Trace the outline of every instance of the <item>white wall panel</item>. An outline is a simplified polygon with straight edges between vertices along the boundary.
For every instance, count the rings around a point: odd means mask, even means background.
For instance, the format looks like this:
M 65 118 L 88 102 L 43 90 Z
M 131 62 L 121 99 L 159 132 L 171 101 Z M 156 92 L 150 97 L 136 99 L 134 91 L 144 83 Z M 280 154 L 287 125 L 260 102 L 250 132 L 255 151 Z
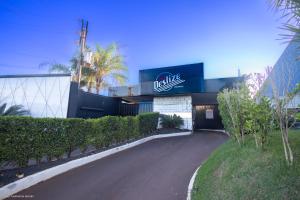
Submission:
M 176 96 L 172 97 L 154 97 L 153 102 L 153 110 L 154 112 L 158 112 L 161 114 L 171 115 L 175 114 L 180 116 L 184 119 L 184 124 L 181 128 L 192 130 L 192 100 L 191 96 Z
M 57 76 L 53 75 L 49 76 L 33 77 L 34 76 L 26 77 L 22 77 L 18 76 L 14 77 L 0 77 L 0 103 L 7 103 L 9 106 L 19 104 L 23 105 L 25 109 L 28 109 L 33 117 L 54 117 L 63 118 L 67 117 L 68 102 L 69 98 L 70 84 L 70 76 Z
M 287 107 L 290 108 L 300 108 L 300 94 L 298 94 L 288 103 Z

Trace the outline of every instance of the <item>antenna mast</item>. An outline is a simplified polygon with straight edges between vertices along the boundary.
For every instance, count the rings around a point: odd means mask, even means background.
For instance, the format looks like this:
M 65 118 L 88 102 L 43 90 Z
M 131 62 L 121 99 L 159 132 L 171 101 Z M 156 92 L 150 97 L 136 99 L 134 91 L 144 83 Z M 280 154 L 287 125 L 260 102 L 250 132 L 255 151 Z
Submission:
M 77 72 L 78 88 L 80 88 L 80 84 L 82 72 L 82 67 L 84 63 L 83 61 L 84 57 L 84 53 L 86 49 L 86 41 L 88 30 L 88 21 L 84 21 L 84 19 L 82 19 L 81 29 L 80 34 L 79 47 L 80 45 L 80 52 L 79 59 L 77 65 Z

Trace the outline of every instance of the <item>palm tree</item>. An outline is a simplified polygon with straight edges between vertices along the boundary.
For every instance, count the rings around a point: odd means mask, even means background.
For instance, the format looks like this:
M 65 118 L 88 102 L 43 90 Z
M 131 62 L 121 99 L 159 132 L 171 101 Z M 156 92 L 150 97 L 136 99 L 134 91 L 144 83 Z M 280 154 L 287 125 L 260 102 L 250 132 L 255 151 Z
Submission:
M 95 87 L 97 94 L 101 90 L 110 86 L 114 82 L 120 85 L 124 85 L 127 80 L 127 76 L 123 74 L 128 70 L 123 61 L 123 56 L 119 53 L 117 44 L 113 43 L 106 48 L 101 47 L 100 45 L 96 45 L 96 50 L 93 54 L 92 61 L 92 65 L 89 67 L 84 67 L 82 77 L 83 75 L 83 82 L 87 84 L 88 91 L 91 91 L 92 87 Z
M 75 55 L 74 57 L 72 57 L 70 61 L 70 65 L 67 65 L 54 62 L 44 62 L 39 65 L 39 67 L 42 67 L 47 66 L 48 68 L 49 73 L 71 73 L 72 75 L 76 73 L 77 66 L 78 60 Z
M 82 70 L 82 78 L 80 82 L 80 86 L 82 87 L 86 86 L 89 93 L 90 91 L 91 93 L 91 89 L 95 86 L 95 81 L 94 81 L 96 74 L 96 72 L 93 67 L 83 67 Z
M 14 105 L 7 108 L 6 109 L 7 105 L 8 104 L 4 103 L 0 106 L 0 116 L 5 116 L 10 115 L 19 116 L 30 115 L 30 112 L 27 110 L 23 109 L 23 106 L 21 105 Z
M 269 0 L 274 8 L 277 10 L 283 11 L 283 13 L 282 17 L 286 19 L 286 23 L 283 26 L 283 28 L 291 32 L 293 34 L 286 34 L 282 35 L 283 37 L 283 39 L 291 39 L 295 41 L 300 41 L 300 26 L 299 28 L 300 22 L 300 0 Z
M 125 84 L 127 78 L 124 74 L 128 70 L 123 61 L 123 56 L 119 52 L 118 46 L 114 42 L 106 48 L 101 47 L 100 45 L 96 45 L 96 49 L 92 56 L 92 63 L 84 63 L 82 67 L 82 76 L 80 82 L 80 86 L 82 87 L 86 86 L 88 91 L 91 92 L 92 88 L 95 88 L 98 94 L 101 90 L 111 86 L 115 82 L 116 84 L 121 85 Z M 49 73 L 72 73 L 72 81 L 78 81 L 77 78 L 78 70 L 77 72 L 78 60 L 78 56 L 74 56 L 70 61 L 71 65 L 67 65 L 56 63 L 57 62 L 52 63 L 46 62 L 39 65 L 42 66 L 49 66 Z M 92 50 L 87 47 L 88 52 Z
M 49 69 L 49 72 L 51 73 L 55 72 L 53 73 L 75 73 L 77 65 L 77 61 L 78 62 L 76 58 L 74 56 L 70 61 L 71 65 L 70 66 L 58 63 L 52 63 Z

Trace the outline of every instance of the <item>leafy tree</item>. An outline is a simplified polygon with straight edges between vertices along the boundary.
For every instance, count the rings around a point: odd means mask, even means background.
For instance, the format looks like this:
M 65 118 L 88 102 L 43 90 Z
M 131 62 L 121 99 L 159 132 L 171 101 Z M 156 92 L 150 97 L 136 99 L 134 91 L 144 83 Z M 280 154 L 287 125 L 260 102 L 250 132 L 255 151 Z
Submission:
M 22 105 L 13 105 L 7 108 L 7 103 L 3 103 L 0 107 L 0 116 L 5 116 L 9 115 L 20 116 L 30 115 L 30 112 L 29 111 L 24 109 Z
M 246 80 L 246 84 L 250 91 L 250 94 L 252 98 L 258 98 L 262 95 L 260 93 L 264 83 L 266 79 L 266 75 L 262 73 L 252 73 L 248 75 L 247 74 Z
M 300 114 L 299 110 L 296 114 L 295 118 L 297 122 L 298 121 L 299 123 L 300 119 Z M 300 107 L 300 105 L 297 106 Z
M 247 130 L 247 120 L 249 117 L 249 113 L 248 109 L 251 102 L 250 92 L 245 84 L 241 84 L 236 88 L 230 90 L 225 88 L 221 93 L 219 93 L 217 98 L 219 105 L 220 115 L 222 116 L 222 120 L 225 128 L 230 134 L 232 134 L 239 144 L 242 144 L 244 140 L 244 136 Z
M 76 73 L 78 60 L 76 56 L 73 56 L 70 61 L 70 65 L 67 65 L 55 62 L 44 62 L 39 65 L 39 67 L 48 67 L 49 74 L 50 73 L 71 73 L 72 75 Z
M 247 133 L 253 135 L 257 147 L 264 147 L 264 145 L 267 141 L 267 137 L 268 133 L 273 127 L 273 118 L 271 104 L 269 99 L 265 97 L 260 97 L 259 92 L 257 86 L 262 84 L 259 80 L 262 76 L 256 74 L 254 81 L 252 81 L 250 85 L 245 83 L 241 84 L 236 88 L 230 90 L 228 89 L 223 90 L 222 92 L 218 94 L 218 100 L 220 113 L 226 131 L 230 133 L 237 141 L 241 145 L 244 141 L 244 137 Z M 248 76 L 249 79 L 254 77 Z
M 296 110 L 292 109 L 289 109 L 289 105 L 290 106 L 294 107 L 293 102 L 294 97 L 299 93 L 300 88 L 299 84 L 295 86 L 292 82 L 294 78 L 294 71 L 289 66 L 277 69 L 280 70 L 276 72 L 269 67 L 266 70 L 266 74 L 268 75 L 267 82 L 271 85 L 272 93 L 272 105 L 275 111 L 275 116 L 278 123 L 282 138 L 284 152 L 286 161 L 288 165 L 292 165 L 294 160 L 294 156 L 290 145 L 288 136 L 290 127 L 294 124 L 294 120 L 296 120 L 291 117 L 296 115 Z M 285 72 L 285 76 L 281 76 L 277 74 L 284 74 Z M 295 90 L 291 90 L 294 86 Z M 292 118 L 292 123 L 291 121 Z
M 263 148 L 267 141 L 267 136 L 270 131 L 274 128 L 273 118 L 273 114 L 270 101 L 267 97 L 262 97 L 257 102 L 254 100 L 248 104 L 248 109 L 249 117 L 246 121 L 246 126 L 247 132 L 253 135 L 254 136 L 255 142 L 257 147 L 261 147 Z
M 92 63 L 88 63 L 84 62 L 82 68 L 80 84 L 81 87 L 86 87 L 90 93 L 94 87 L 98 94 L 101 90 L 106 88 L 110 86 L 114 83 L 122 85 L 126 82 L 127 78 L 124 73 L 128 70 L 124 63 L 123 56 L 119 52 L 118 46 L 114 43 L 105 48 L 101 47 L 100 45 L 96 45 L 96 49 L 93 53 L 92 58 Z M 74 56 L 70 61 L 70 65 L 66 65 L 58 63 L 52 63 L 46 62 L 39 65 L 42 66 L 49 66 L 49 73 L 72 73 L 72 80 L 78 82 L 78 69 L 77 71 L 78 63 L 78 56 Z M 88 51 L 92 51 L 89 47 Z
M 95 87 L 97 94 L 102 89 L 106 88 L 110 86 L 112 82 L 116 82 L 118 84 L 122 85 L 126 82 L 127 78 L 124 74 L 128 70 L 123 61 L 123 56 L 119 53 L 118 46 L 114 43 L 105 48 L 104 48 L 99 45 L 96 46 L 96 50 L 93 54 L 92 59 L 92 63 L 90 67 L 86 67 L 83 71 L 83 82 L 85 82 L 89 91 L 91 91 L 92 87 Z

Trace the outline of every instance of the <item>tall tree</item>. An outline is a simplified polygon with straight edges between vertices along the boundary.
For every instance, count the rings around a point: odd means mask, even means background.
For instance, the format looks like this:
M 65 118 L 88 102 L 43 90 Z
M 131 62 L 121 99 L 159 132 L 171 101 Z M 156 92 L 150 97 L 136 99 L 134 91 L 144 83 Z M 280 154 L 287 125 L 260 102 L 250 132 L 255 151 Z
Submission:
M 57 63 L 52 63 L 49 69 L 50 74 L 51 73 L 55 72 L 56 73 L 75 73 L 76 71 L 77 63 L 78 61 L 76 57 L 73 57 L 70 61 L 70 65 L 66 65 Z
M 70 73 L 72 76 L 72 80 L 78 82 L 78 66 L 80 58 L 80 56 L 78 52 L 69 60 L 69 64 L 67 65 L 55 62 L 45 62 L 40 64 L 39 66 L 42 67 L 46 66 L 48 69 L 49 73 Z M 90 64 L 84 61 L 82 67 L 89 67 L 90 65 Z M 85 52 L 91 52 L 91 48 L 90 47 L 86 47 Z
M 97 93 L 106 88 L 114 84 L 121 85 L 125 84 L 127 80 L 126 73 L 129 69 L 125 66 L 123 57 L 120 53 L 117 44 L 113 43 L 106 48 L 101 47 L 100 45 L 96 45 L 96 50 L 92 54 L 92 59 L 91 63 L 84 62 L 84 65 L 82 67 L 82 73 L 80 83 L 81 87 L 86 87 L 90 93 L 94 87 Z M 72 73 L 72 81 L 79 81 L 76 79 L 78 71 L 77 72 L 78 57 L 74 56 L 70 61 L 70 65 L 66 65 L 58 63 L 52 63 L 46 62 L 39 65 L 42 66 L 49 66 L 49 73 Z M 90 51 L 92 49 L 86 48 Z
M 127 72 L 128 68 L 125 66 L 123 57 L 120 53 L 117 45 L 114 43 L 105 48 L 101 47 L 100 45 L 96 45 L 96 49 L 93 55 L 92 59 L 92 63 L 90 67 L 86 67 L 83 70 L 83 82 L 85 82 L 89 91 L 91 91 L 92 87 L 95 87 L 97 93 L 115 83 L 119 85 L 124 85 L 127 80 L 127 76 L 124 74 Z
M 277 73 L 269 68 L 267 68 L 268 80 L 271 84 L 273 99 L 273 106 L 275 109 L 275 114 L 279 123 L 280 132 L 281 132 L 284 151 L 285 157 L 288 164 L 291 165 L 293 164 L 294 156 L 291 147 L 289 143 L 289 137 L 288 139 L 290 125 L 289 121 L 291 116 L 295 115 L 294 110 L 289 108 L 289 104 L 291 104 L 294 97 L 299 92 L 299 88 L 296 87 L 295 91 L 290 91 L 292 84 L 292 80 L 296 77 L 293 77 L 295 73 L 290 65 L 286 64 L 283 68 L 279 68 Z M 288 39 L 292 39 L 292 41 L 300 41 L 300 0 L 269 0 L 275 8 L 283 12 L 283 18 L 286 18 L 286 22 L 283 26 L 293 34 L 290 34 L 285 35 Z
M 275 116 L 277 119 L 282 138 L 284 152 L 287 164 L 292 165 L 294 160 L 294 156 L 289 141 L 289 130 L 293 124 L 294 120 L 292 116 L 296 115 L 296 109 L 290 109 L 296 107 L 293 100 L 296 95 L 299 94 L 300 87 L 298 86 L 291 91 L 291 87 L 294 87 L 291 80 L 295 79 L 294 78 L 295 71 L 288 66 L 285 66 L 281 68 L 277 68 L 278 72 L 273 69 L 269 67 L 265 70 L 268 77 L 265 84 L 270 84 L 272 91 L 272 104 L 274 108 L 275 112 Z
M 39 65 L 39 67 L 48 67 L 49 74 L 50 73 L 68 73 L 72 75 L 72 80 L 76 80 L 75 79 L 74 75 L 75 76 L 77 72 L 77 68 L 78 58 L 75 56 L 73 56 L 70 60 L 70 64 L 68 65 L 63 64 L 55 62 L 44 62 Z

